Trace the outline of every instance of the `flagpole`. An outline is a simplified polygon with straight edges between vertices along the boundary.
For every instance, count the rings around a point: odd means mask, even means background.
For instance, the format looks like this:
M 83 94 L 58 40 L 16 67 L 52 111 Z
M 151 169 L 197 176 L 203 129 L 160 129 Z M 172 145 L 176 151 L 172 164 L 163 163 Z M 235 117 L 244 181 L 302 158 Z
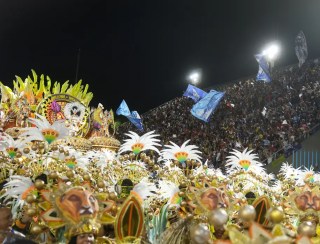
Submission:
M 79 82 L 78 81 L 79 66 L 80 62 L 80 53 L 81 49 L 79 47 L 77 57 L 76 71 L 75 78 L 75 83 Z

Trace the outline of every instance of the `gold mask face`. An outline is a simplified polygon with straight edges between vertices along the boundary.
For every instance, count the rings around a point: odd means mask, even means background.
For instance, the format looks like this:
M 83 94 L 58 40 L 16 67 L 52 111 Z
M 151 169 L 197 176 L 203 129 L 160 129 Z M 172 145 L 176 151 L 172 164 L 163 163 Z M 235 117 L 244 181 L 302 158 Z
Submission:
M 98 215 L 99 208 L 97 199 L 93 196 L 91 192 L 81 188 L 72 188 L 65 193 L 60 197 L 56 199 L 56 203 L 59 209 L 62 213 L 64 217 L 73 222 L 80 222 L 81 218 L 86 217 L 94 218 Z
M 320 209 L 320 196 L 315 194 L 315 193 L 309 191 L 305 191 L 297 196 L 294 200 L 297 207 L 299 209 L 303 211 L 305 211 L 309 209 L 314 209 L 312 210 L 319 211 Z
M 216 209 L 216 208 L 225 207 L 229 206 L 229 200 L 225 193 L 215 188 L 210 188 L 201 193 L 200 198 L 200 202 L 203 207 L 210 211 Z

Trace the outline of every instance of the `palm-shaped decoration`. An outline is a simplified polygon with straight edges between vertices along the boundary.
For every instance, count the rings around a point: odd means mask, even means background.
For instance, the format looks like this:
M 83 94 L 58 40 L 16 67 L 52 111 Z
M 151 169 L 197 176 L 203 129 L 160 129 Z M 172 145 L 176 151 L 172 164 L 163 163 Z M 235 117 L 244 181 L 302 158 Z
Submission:
M 21 135 L 27 139 L 25 140 L 30 141 L 36 140 L 45 141 L 49 143 L 49 144 L 56 140 L 57 139 L 61 139 L 69 135 L 69 130 L 66 126 L 65 122 L 62 120 L 58 120 L 56 121 L 51 125 L 45 117 L 38 114 L 36 114 L 39 119 L 31 118 L 29 118 L 29 120 L 32 124 L 36 126 L 37 127 L 30 127 L 23 129 L 26 131 Z
M 163 161 L 174 161 L 176 160 L 183 165 L 185 165 L 186 160 L 194 160 L 200 162 L 201 162 L 201 156 L 198 154 L 202 153 L 199 151 L 197 146 L 193 145 L 186 145 L 188 144 L 190 140 L 186 140 L 181 146 L 181 147 L 174 143 L 170 141 L 170 145 L 165 145 L 165 149 L 162 150 L 160 154 L 160 160 Z
M 140 152 L 148 150 L 152 150 L 158 153 L 160 153 L 156 146 L 162 146 L 157 142 L 160 142 L 160 140 L 154 137 L 160 136 L 158 134 L 154 134 L 154 131 L 151 131 L 141 136 L 140 137 L 137 133 L 130 131 L 128 131 L 130 132 L 125 134 L 130 137 L 130 139 L 126 139 L 124 144 L 120 146 L 119 152 L 120 154 L 127 151 L 133 152 L 137 156 Z

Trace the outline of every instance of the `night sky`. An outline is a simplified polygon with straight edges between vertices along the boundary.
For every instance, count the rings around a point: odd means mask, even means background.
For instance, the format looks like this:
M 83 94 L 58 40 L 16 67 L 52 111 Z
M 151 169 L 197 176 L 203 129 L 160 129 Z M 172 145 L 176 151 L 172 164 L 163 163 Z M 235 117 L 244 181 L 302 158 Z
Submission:
M 78 77 L 90 85 L 90 91 L 94 92 L 94 98 L 90 105 L 95 106 L 100 102 L 107 108 L 115 110 L 124 98 L 131 109 L 142 113 L 182 94 L 187 86 L 186 76 L 189 71 L 195 68 L 202 68 L 203 79 L 199 87 L 203 88 L 228 81 L 255 74 L 258 67 L 253 55 L 262 51 L 263 47 L 271 41 L 278 41 L 281 46 L 281 55 L 275 64 L 280 66 L 297 63 L 294 48 L 294 39 L 300 30 L 304 31 L 308 44 L 309 58 L 320 57 L 320 0 L 236 0 L 232 1 L 224 0 L 219 1 L 211 0 L 147 0 L 143 1 L 135 0 L 62 0 L 8 0 L 0 2 L 0 81 L 11 86 L 16 74 L 24 78 L 34 69 L 38 74 L 48 74 L 52 80 L 76 82 L 77 57 L 80 53 Z

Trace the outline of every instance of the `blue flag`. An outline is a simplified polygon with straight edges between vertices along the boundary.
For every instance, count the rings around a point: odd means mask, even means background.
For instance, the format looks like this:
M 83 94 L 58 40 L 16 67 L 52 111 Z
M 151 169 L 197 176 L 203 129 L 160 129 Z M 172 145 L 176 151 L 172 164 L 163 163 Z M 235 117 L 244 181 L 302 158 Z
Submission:
M 194 100 L 194 102 L 197 102 L 207 95 L 207 92 L 204 91 L 199 88 L 196 87 L 190 84 L 189 84 L 186 91 L 184 92 L 183 96 L 190 98 Z
M 116 110 L 116 114 L 118 115 L 122 115 L 127 117 L 127 116 L 131 115 L 130 111 L 127 104 L 126 104 L 125 100 L 123 100 L 120 105 L 118 109 Z
M 225 93 L 226 92 L 221 92 L 213 90 L 211 90 L 205 97 L 195 104 L 194 105 L 191 110 L 191 114 L 197 118 L 206 122 L 208 122 L 212 114 L 216 109 L 218 105 L 222 99 Z
M 305 35 L 304 35 L 303 31 L 300 31 L 296 37 L 295 42 L 295 52 L 297 57 L 299 61 L 299 67 L 301 67 L 306 60 L 308 56 L 307 44 Z
M 264 55 L 260 54 L 256 54 L 255 57 L 259 65 L 259 70 L 257 75 L 256 80 L 261 80 L 269 82 L 271 81 L 270 71 L 269 70 L 269 66 L 267 61 Z
M 125 100 L 123 100 L 120 105 L 116 112 L 117 115 L 122 115 L 128 118 L 139 130 L 143 131 L 143 127 L 141 119 L 137 111 L 132 111 L 132 113 L 131 113 L 127 104 L 126 104 Z
M 131 115 L 127 117 L 139 130 L 143 131 L 143 127 L 142 122 L 140 116 L 137 111 L 132 111 Z

